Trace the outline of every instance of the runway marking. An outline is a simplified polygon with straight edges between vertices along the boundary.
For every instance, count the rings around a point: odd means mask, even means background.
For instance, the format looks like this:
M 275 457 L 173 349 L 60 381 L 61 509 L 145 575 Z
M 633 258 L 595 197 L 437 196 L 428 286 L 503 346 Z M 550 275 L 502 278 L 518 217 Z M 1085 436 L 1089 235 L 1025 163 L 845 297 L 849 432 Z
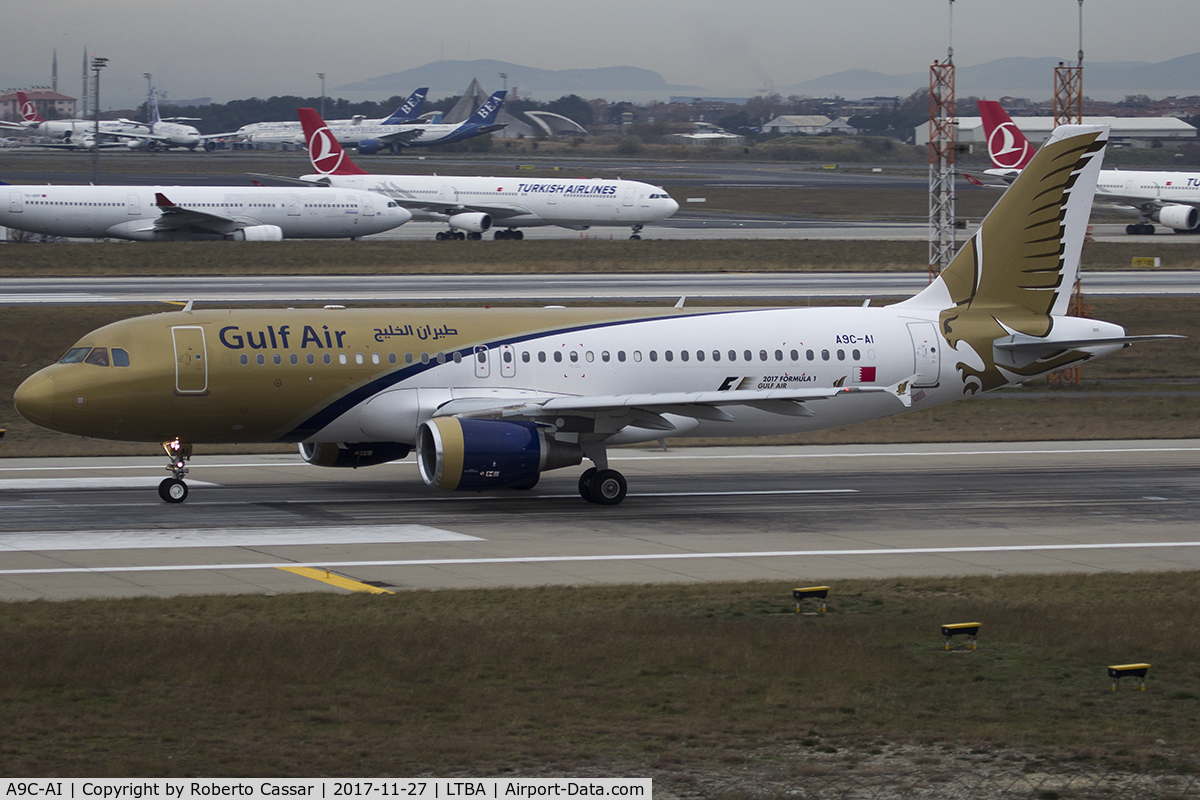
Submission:
M 131 549 L 169 549 L 215 547 L 251 547 L 360 544 L 397 544 L 484 541 L 477 537 L 417 524 L 375 526 L 247 528 L 231 529 L 167 529 L 136 531 L 41 532 L 20 534 L 0 534 L 0 552 L 30 552 Z
M 926 548 L 888 548 L 845 550 L 818 550 L 686 553 L 615 554 L 586 556 L 545 556 L 345 561 L 329 562 L 275 562 L 179 565 L 41 568 L 0 570 L 0 575 L 163 572 L 294 568 L 303 567 L 326 569 L 357 567 L 407 567 L 599 562 L 800 557 L 858 557 L 865 556 L 981 554 L 1003 552 L 1056 552 L 1200 547 L 1200 541 L 1181 542 L 1107 543 Z
M 688 448 L 681 448 L 677 451 L 639 455 L 625 455 L 618 451 L 610 452 L 609 461 L 703 460 L 815 459 L 830 458 L 985 456 L 1010 455 L 1072 455 L 1200 452 L 1200 446 L 1134 447 L 1098 447 L 1092 448 L 1075 446 L 1058 448 L 982 449 L 960 450 L 945 449 L 924 451 L 916 450 L 874 450 L 859 452 L 812 452 L 808 449 L 800 452 L 777 452 L 746 454 L 700 454 L 687 452 Z M 162 470 L 160 465 L 99 464 L 67 466 L 0 466 L 0 472 L 24 472 L 146 470 Z M 191 462 L 190 469 L 273 468 L 277 467 L 306 468 L 312 466 L 299 459 L 289 460 L 237 463 L 215 463 Z M 388 466 L 403 467 L 416 467 L 415 460 L 389 462 Z M 0 480 L 0 486 L 7 484 L 8 480 Z
M 357 581 L 338 575 L 333 574 L 328 570 L 322 570 L 305 567 L 278 567 L 281 570 L 329 584 L 349 591 L 374 594 L 396 594 L 393 590 L 375 586 Z
M 76 490 L 154 488 L 158 486 L 163 478 L 148 476 L 132 476 L 127 478 L 107 477 L 56 478 L 27 479 L 21 478 L 0 480 L 0 491 Z M 218 485 L 210 482 L 187 480 L 188 488 L 211 487 Z

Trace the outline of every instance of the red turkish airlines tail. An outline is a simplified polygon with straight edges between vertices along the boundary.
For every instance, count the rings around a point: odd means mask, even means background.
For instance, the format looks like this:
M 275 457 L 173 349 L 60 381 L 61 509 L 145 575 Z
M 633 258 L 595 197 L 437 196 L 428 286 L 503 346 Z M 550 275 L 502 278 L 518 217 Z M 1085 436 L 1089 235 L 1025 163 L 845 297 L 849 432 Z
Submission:
M 305 140 L 313 167 L 321 175 L 364 175 L 369 173 L 357 167 L 335 138 L 318 112 L 311 108 L 298 108 L 297 112 L 303 129 Z
M 998 102 L 982 100 L 977 102 L 983 123 L 989 156 L 994 166 L 1003 169 L 1023 169 L 1033 157 L 1035 149 Z
M 23 121 L 27 123 L 39 123 L 46 121 L 37 111 L 34 105 L 23 91 L 18 91 L 17 93 L 19 108 Z

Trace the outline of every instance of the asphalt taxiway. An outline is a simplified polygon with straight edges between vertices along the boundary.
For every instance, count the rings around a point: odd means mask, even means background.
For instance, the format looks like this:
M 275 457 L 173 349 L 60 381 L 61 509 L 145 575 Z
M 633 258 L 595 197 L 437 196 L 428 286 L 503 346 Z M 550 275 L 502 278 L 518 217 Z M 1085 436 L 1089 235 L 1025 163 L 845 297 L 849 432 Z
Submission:
M 630 480 L 626 502 L 611 508 L 588 505 L 576 493 L 577 468 L 548 473 L 534 490 L 485 493 L 440 493 L 422 486 L 411 459 L 368 469 L 336 471 L 312 467 L 291 456 L 195 457 L 189 499 L 177 507 L 160 502 L 154 487 L 165 473 L 158 458 L 0 460 L 0 600 L 223 593 L 389 591 L 430 588 L 682 582 L 773 579 L 783 587 L 855 577 L 1200 569 L 1200 440 L 1064 443 L 950 444 L 807 447 L 619 449 L 611 460 Z

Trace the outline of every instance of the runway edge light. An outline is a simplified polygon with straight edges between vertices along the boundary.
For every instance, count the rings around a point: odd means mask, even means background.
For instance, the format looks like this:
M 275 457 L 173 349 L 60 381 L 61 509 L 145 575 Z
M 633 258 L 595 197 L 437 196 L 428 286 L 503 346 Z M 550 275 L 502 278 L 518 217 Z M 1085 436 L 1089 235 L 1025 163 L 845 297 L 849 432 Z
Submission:
M 792 595 L 796 603 L 796 613 L 801 612 L 801 601 L 806 599 L 813 598 L 817 599 L 818 603 L 818 613 L 822 614 L 826 613 L 827 607 L 827 597 L 830 590 L 829 586 L 812 586 L 814 587 L 793 588 Z
M 1112 688 L 1113 692 L 1117 691 L 1119 680 L 1124 677 L 1129 677 L 1134 678 L 1136 687 L 1141 691 L 1145 692 L 1145 678 L 1149 668 L 1151 665 L 1147 663 L 1130 664 L 1109 666 L 1107 670 L 1109 677 L 1113 679 Z
M 982 623 L 976 622 L 970 622 L 968 623 L 958 623 L 942 625 L 941 632 L 945 639 L 945 650 L 949 651 L 952 637 L 959 635 L 963 635 L 967 636 L 967 650 L 977 650 L 977 635 Z

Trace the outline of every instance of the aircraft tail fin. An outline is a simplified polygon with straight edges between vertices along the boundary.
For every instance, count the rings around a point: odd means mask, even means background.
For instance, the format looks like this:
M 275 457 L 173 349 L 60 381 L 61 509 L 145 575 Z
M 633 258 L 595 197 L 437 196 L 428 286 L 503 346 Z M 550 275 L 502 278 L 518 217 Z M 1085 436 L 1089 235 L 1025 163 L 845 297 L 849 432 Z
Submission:
M 944 334 L 953 319 L 970 314 L 1027 318 L 1034 328 L 1047 324 L 1049 315 L 1065 315 L 1079 267 L 1081 252 L 1109 129 L 1096 126 L 1060 126 L 987 215 L 976 232 L 929 287 L 898 306 L 940 308 Z
M 999 103 L 995 101 L 982 100 L 977 103 L 981 116 L 990 159 L 995 167 L 1003 169 L 1023 169 L 1033 157 L 1035 149 Z
M 156 91 L 152 86 L 148 96 L 148 101 L 150 112 L 150 124 L 152 129 L 162 121 L 160 115 L 156 95 Z
M 37 110 L 34 104 L 22 90 L 17 92 L 19 108 L 23 121 L 27 123 L 37 123 L 46 122 Z
M 388 118 L 381 123 L 387 125 L 400 124 L 412 122 L 418 119 L 428 92 L 428 86 L 416 89 L 399 108 Z
M 492 94 L 474 113 L 465 124 L 482 126 L 494 123 L 496 117 L 504 101 L 506 95 L 506 91 L 502 90 Z
M 311 108 L 298 108 L 297 113 L 303 129 L 305 142 L 307 146 L 311 162 L 315 170 L 322 175 L 364 175 L 369 173 L 357 167 L 344 150 L 317 111 Z

